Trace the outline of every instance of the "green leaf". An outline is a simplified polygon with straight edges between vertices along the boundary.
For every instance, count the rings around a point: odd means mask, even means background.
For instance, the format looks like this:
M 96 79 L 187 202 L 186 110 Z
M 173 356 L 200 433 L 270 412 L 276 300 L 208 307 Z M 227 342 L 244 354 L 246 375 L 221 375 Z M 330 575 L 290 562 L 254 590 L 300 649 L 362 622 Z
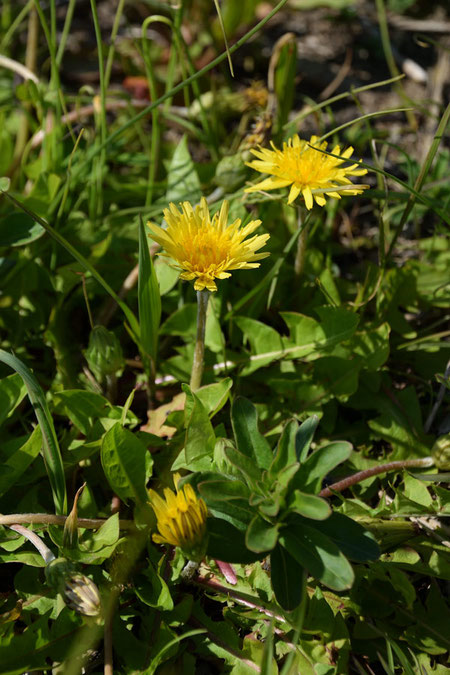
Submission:
M 239 564 L 249 564 L 258 560 L 263 556 L 248 550 L 246 546 L 244 532 L 236 528 L 229 522 L 220 518 L 209 518 L 207 521 L 207 529 L 209 537 L 207 551 L 207 556 L 225 562 Z
M 45 396 L 37 380 L 25 364 L 14 356 L 9 354 L 3 350 L 0 350 L 0 360 L 13 369 L 21 376 L 26 386 L 29 398 L 34 410 L 41 429 L 43 442 L 42 450 L 47 472 L 52 490 L 55 507 L 57 514 L 65 514 L 67 510 L 67 502 L 64 469 L 58 442 L 53 422 Z
M 245 539 L 247 548 L 256 553 L 260 553 L 270 551 L 275 547 L 278 539 L 279 524 L 273 525 L 262 518 L 257 513 L 251 521 L 247 529 Z
M 272 58 L 276 57 L 276 63 L 274 75 L 274 87 L 277 100 L 277 130 L 280 132 L 287 121 L 292 108 L 296 86 L 297 56 L 297 45 L 295 37 L 292 33 L 288 33 L 275 44 L 274 55 Z
M 141 218 L 139 225 L 139 266 L 138 289 L 139 322 L 140 330 L 140 343 L 145 354 L 149 356 L 155 362 L 157 355 L 158 329 L 159 329 L 161 314 L 161 298 L 157 278 L 149 251 L 149 241 Z
M 23 246 L 32 242 L 38 239 L 44 235 L 45 229 L 29 215 L 24 213 L 14 213 L 2 218 L 0 222 L 0 246 L 5 247 L 11 246 L 14 247 Z
M 208 504 L 210 500 L 216 503 L 220 501 L 228 501 L 238 499 L 248 500 L 251 494 L 249 489 L 245 483 L 239 480 L 225 480 L 223 476 L 222 479 L 214 480 L 208 480 L 198 483 L 198 488 L 202 496 Z M 220 474 L 216 474 L 219 479 Z
M 242 474 L 244 478 L 248 480 L 254 485 L 262 479 L 262 472 L 254 462 L 252 459 L 230 446 L 226 446 L 223 451 L 225 456 Z
M 164 579 L 153 569 L 152 565 L 149 565 L 144 572 L 137 576 L 134 583 L 134 588 L 139 599 L 147 605 L 156 609 L 163 611 L 172 611 L 174 606 L 170 591 Z
M 331 514 L 331 509 L 327 501 L 317 496 L 301 492 L 300 490 L 295 490 L 292 495 L 289 501 L 289 509 L 306 518 L 322 521 L 328 518 Z
M 148 498 L 146 487 L 146 483 L 151 474 L 151 469 L 153 462 L 151 455 L 145 446 L 133 433 L 123 427 L 118 421 L 104 436 L 101 451 L 101 461 L 107 479 L 112 490 L 126 503 L 130 498 L 135 502 L 146 502 Z
M 295 609 L 299 604 L 302 597 L 302 580 L 304 573 L 302 566 L 289 554 L 287 550 L 278 544 L 270 554 L 271 576 L 272 587 L 277 601 L 284 610 L 291 611 Z
M 295 444 L 297 461 L 303 463 L 306 459 L 314 434 L 319 422 L 319 418 L 314 414 L 302 423 L 296 435 Z
M 323 480 L 336 466 L 348 459 L 352 452 L 352 448 L 351 444 L 345 441 L 338 441 L 326 445 L 320 448 L 311 454 L 301 466 L 293 480 L 293 487 L 310 493 L 319 491 Z
M 354 574 L 351 565 L 333 541 L 317 529 L 309 525 L 301 517 L 293 515 L 289 520 L 288 524 L 280 533 L 279 542 L 295 559 L 298 563 L 317 579 L 330 588 L 339 591 L 351 588 L 354 580 Z
M 176 203 L 184 201 L 189 201 L 193 204 L 198 203 L 202 197 L 202 193 L 200 184 L 195 167 L 188 149 L 186 134 L 178 143 L 168 169 L 166 199 L 167 202 L 172 202 Z
M 353 312 L 340 307 L 331 307 L 327 306 L 314 309 L 321 319 L 317 321 L 311 317 L 293 312 L 282 312 L 281 315 L 288 326 L 290 333 L 290 338 L 284 339 L 285 347 L 285 357 L 293 358 L 306 357 L 317 359 L 323 354 L 331 351 L 333 347 L 341 342 L 350 338 L 354 333 L 358 324 L 358 316 Z
M 186 434 L 184 452 L 185 461 L 190 470 L 201 470 L 203 466 L 199 464 L 199 460 L 206 458 L 212 460 L 216 440 L 214 430 L 205 407 L 196 393 L 193 393 L 187 385 L 182 385 L 183 390 L 186 394 L 185 413 L 185 420 Z
M 233 403 L 231 414 L 232 425 L 238 450 L 256 463 L 261 469 L 268 469 L 273 459 L 273 453 L 266 439 L 260 433 L 258 427 L 258 421 L 256 409 L 250 401 L 243 397 L 237 397 Z
M 100 394 L 93 392 L 78 389 L 70 390 L 69 389 L 55 393 L 55 401 L 61 401 L 64 407 L 64 411 L 75 426 L 86 436 L 87 436 L 96 420 L 101 417 L 106 417 L 112 407 L 109 401 Z
M 17 372 L 0 380 L 0 426 L 20 403 L 26 395 L 27 391 L 25 384 L 22 378 Z
M 0 474 L 0 495 L 4 494 L 17 483 L 20 477 L 40 452 L 42 444 L 42 434 L 40 426 L 36 426 L 31 435 L 26 438 L 25 443 L 23 437 L 8 441 L 2 444 L 0 448 L 0 462 L 2 468 Z
M 230 392 L 233 382 L 231 378 L 225 378 L 219 382 L 203 386 L 195 392 L 197 397 L 201 402 L 209 415 L 211 416 L 219 412 L 228 400 Z
M 356 562 L 366 562 L 372 560 L 376 560 L 380 555 L 380 549 L 374 536 L 357 522 L 341 513 L 333 512 L 329 518 L 323 521 L 314 524 L 314 527 L 330 538 L 349 559 Z
M 269 479 L 276 480 L 277 475 L 281 470 L 297 461 L 295 440 L 298 429 L 298 424 L 296 420 L 290 420 L 285 426 L 280 437 L 274 457 L 269 469 Z
M 272 354 L 278 355 L 283 346 L 280 334 L 273 328 L 259 321 L 246 317 L 238 316 L 233 319 L 237 325 L 242 331 L 245 337 L 250 343 L 252 355 L 267 354 L 267 356 L 249 361 L 242 370 L 241 375 L 245 376 L 270 363 L 276 358 Z

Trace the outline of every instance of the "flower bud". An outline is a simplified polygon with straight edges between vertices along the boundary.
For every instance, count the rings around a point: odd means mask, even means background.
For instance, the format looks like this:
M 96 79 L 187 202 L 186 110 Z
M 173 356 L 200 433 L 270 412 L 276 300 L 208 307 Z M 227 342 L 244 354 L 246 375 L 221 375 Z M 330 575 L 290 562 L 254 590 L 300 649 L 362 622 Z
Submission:
M 437 439 L 433 446 L 431 453 L 435 464 L 438 469 L 447 471 L 450 470 L 450 434 L 446 434 Z
M 100 325 L 93 328 L 90 335 L 88 348 L 84 351 L 84 355 L 88 363 L 90 369 L 98 380 L 101 380 L 108 375 L 114 374 L 124 366 L 124 359 L 120 342 L 114 334 L 103 326 Z
M 247 172 L 240 153 L 238 154 L 223 157 L 218 163 L 216 168 L 215 181 L 217 185 L 223 188 L 225 192 L 230 192 L 242 185 L 246 177 Z
M 64 558 L 57 558 L 48 564 L 45 569 L 46 578 L 49 585 L 61 594 L 66 605 L 73 610 L 83 615 L 92 617 L 101 615 L 101 601 L 98 589 L 95 583 L 86 576 L 78 572 L 73 564 L 68 560 Z

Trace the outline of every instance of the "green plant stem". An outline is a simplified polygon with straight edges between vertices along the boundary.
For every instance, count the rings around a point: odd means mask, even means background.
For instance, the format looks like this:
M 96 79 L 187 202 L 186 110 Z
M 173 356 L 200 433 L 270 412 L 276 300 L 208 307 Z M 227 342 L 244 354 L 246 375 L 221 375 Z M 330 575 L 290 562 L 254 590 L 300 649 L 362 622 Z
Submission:
M 298 225 L 300 232 L 297 242 L 297 247 L 295 260 L 294 267 L 294 271 L 297 279 L 302 275 L 303 271 L 306 251 L 307 237 L 307 229 L 306 224 L 303 219 L 303 208 L 300 206 L 298 206 Z
M 396 64 L 390 41 L 388 25 L 384 0 L 376 0 L 376 6 L 382 45 L 386 61 L 392 77 L 396 77 L 400 74 Z M 417 129 L 417 122 L 411 109 L 405 111 L 408 122 L 412 129 Z M 399 82 L 394 85 L 399 95 L 405 102 L 409 103 L 410 101 L 406 94 L 401 82 Z
M 405 460 L 400 460 L 380 465 L 358 472 L 327 487 L 321 490 L 319 497 L 328 497 L 332 496 L 334 492 L 340 492 L 370 477 L 384 473 L 401 470 L 406 468 L 429 467 L 434 465 L 434 459 L 430 457 Z
M 46 564 L 50 563 L 51 561 L 55 559 L 55 555 L 53 553 L 45 544 L 39 536 L 34 532 L 18 524 L 14 524 L 9 526 L 10 529 L 18 533 L 23 536 L 31 542 L 39 552 Z
M 0 515 L 0 526 L 4 525 L 7 526 L 18 524 L 36 524 L 47 525 L 51 524 L 64 526 L 67 516 L 38 513 L 21 513 L 17 514 Z M 77 525 L 79 528 L 90 529 L 99 529 L 106 521 L 106 519 L 95 519 L 77 518 Z M 122 520 L 118 522 L 121 530 L 135 530 L 135 525 L 133 521 L 129 520 Z
M 204 366 L 204 358 L 205 336 L 207 310 L 210 291 L 204 290 L 202 291 L 197 291 L 197 331 L 196 340 L 193 363 L 190 382 L 191 391 L 196 391 L 201 385 Z
M 292 623 L 295 627 L 292 643 L 296 646 L 299 642 L 305 619 L 307 602 L 307 572 L 303 569 L 302 577 L 300 582 L 302 585 L 301 599 L 298 608 L 295 610 L 296 614 L 295 619 Z M 281 672 L 281 675 L 288 675 L 290 672 L 292 663 L 295 657 L 296 652 L 294 649 L 288 656 Z
M 105 68 L 105 73 L 104 77 L 105 81 L 105 90 L 108 88 L 110 80 L 111 73 L 115 51 L 115 41 L 119 30 L 121 17 L 122 17 L 125 0 L 119 0 L 117 8 L 111 33 L 110 42 L 110 46 L 108 52 L 107 60 Z

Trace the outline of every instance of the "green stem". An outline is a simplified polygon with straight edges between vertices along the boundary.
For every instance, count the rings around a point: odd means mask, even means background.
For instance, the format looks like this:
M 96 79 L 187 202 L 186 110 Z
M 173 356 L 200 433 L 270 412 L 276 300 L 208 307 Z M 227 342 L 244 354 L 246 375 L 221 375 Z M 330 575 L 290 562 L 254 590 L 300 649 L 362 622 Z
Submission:
M 197 291 L 197 332 L 193 363 L 191 375 L 190 386 L 193 391 L 195 391 L 201 386 L 204 364 L 204 353 L 205 339 L 206 319 L 209 296 L 209 291 L 204 290 L 202 291 Z
M 303 220 L 303 214 L 302 207 L 298 206 L 298 225 L 300 232 L 297 242 L 297 248 L 294 266 L 295 275 L 298 279 L 302 275 L 303 271 L 306 251 L 307 237 L 307 229 L 306 224 Z
M 334 492 L 340 492 L 370 477 L 396 470 L 396 471 L 407 468 L 428 467 L 434 465 L 434 459 L 430 457 L 395 461 L 377 466 L 356 473 L 323 489 L 319 494 L 320 497 L 328 497 L 332 496 Z

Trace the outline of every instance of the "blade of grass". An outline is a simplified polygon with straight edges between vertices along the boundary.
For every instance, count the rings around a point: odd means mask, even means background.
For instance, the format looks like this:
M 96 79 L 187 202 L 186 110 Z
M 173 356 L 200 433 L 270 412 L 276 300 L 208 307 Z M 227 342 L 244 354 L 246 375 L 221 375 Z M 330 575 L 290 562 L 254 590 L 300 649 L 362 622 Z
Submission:
M 233 65 L 232 62 L 227 39 L 225 28 L 218 0 L 214 0 L 214 2 L 218 16 L 218 18 L 223 37 L 226 51 L 228 57 L 228 61 L 231 75 L 234 77 Z
M 139 225 L 139 265 L 138 288 L 139 321 L 140 329 L 140 343 L 145 354 L 151 358 L 153 365 L 152 370 L 154 373 L 154 366 L 157 354 L 157 343 L 161 314 L 161 300 L 158 283 L 155 271 L 149 251 L 148 238 L 146 235 L 145 228 L 141 217 Z
M 264 648 L 260 667 L 260 671 L 261 675 L 272 675 L 273 646 L 274 626 L 274 620 L 272 619 L 268 629 L 267 635 L 264 644 Z
M 302 597 L 298 607 L 292 614 L 294 619 L 290 622 L 294 629 L 294 633 L 292 639 L 292 643 L 296 646 L 298 645 L 303 627 L 306 612 L 307 598 L 307 575 L 304 570 L 300 583 L 302 584 Z M 282 669 L 280 675 L 289 675 L 292 664 L 296 654 L 296 653 L 293 649 L 287 657 Z
M 448 104 L 439 124 L 429 150 L 414 185 L 415 193 L 411 193 L 399 223 L 394 234 L 387 253 L 387 259 L 392 253 L 393 249 L 411 211 L 422 187 L 425 179 L 429 171 L 449 121 L 450 115 L 450 104 Z
M 57 516 L 67 514 L 67 503 L 65 479 L 61 455 L 52 418 L 43 392 L 36 378 L 26 365 L 19 359 L 3 350 L 0 350 L 0 360 L 18 373 L 22 378 L 26 386 L 29 398 L 42 432 L 43 446 L 43 456 L 51 487 Z
M 292 124 L 296 125 L 305 118 L 311 114 L 338 101 L 350 96 L 354 97 L 357 94 L 398 81 L 406 77 L 402 74 L 392 78 L 362 86 L 336 95 L 312 106 L 305 111 L 300 113 L 285 124 L 283 128 L 286 128 Z

